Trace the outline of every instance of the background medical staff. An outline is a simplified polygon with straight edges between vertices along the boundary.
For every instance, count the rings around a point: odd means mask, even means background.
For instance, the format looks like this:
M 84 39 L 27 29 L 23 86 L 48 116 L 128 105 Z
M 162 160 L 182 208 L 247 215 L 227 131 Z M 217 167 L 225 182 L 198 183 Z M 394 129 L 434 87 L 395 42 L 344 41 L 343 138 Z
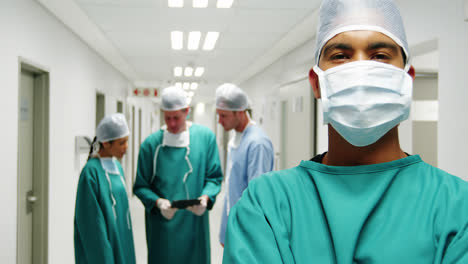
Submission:
M 162 95 L 162 108 L 166 125 L 160 130 L 149 136 L 142 144 L 140 148 L 136 181 L 134 187 L 134 192 L 145 206 L 146 234 L 148 249 L 148 263 L 169 264 L 201 263 L 210 264 L 210 249 L 209 220 L 207 210 L 211 209 L 220 190 L 222 175 L 215 136 L 211 130 L 203 126 L 186 121 L 189 110 L 186 94 L 182 88 L 170 87 L 163 90 Z M 171 207 L 172 200 L 199 199 L 201 204 L 179 210 Z
M 249 99 L 246 93 L 234 84 L 225 83 L 216 89 L 216 110 L 218 117 L 218 121 L 227 132 L 233 129 L 235 133 L 228 143 L 228 148 L 226 172 L 226 196 L 222 213 L 222 218 L 220 230 L 220 243 L 224 245 L 226 226 L 230 210 L 240 198 L 243 192 L 253 178 L 260 176 L 262 174 L 273 170 L 274 162 L 274 153 L 271 141 L 262 129 L 254 121 L 250 119 L 247 109 L 249 106 Z
M 125 117 L 121 114 L 112 114 L 102 119 L 99 124 L 87 162 L 80 175 L 76 199 L 74 230 L 75 252 L 75 260 L 77 264 L 86 263 L 131 264 L 136 262 L 132 226 L 123 170 L 117 158 L 121 159 L 127 150 L 129 131 Z
M 290 169 L 268 174 L 252 181 L 240 200 L 230 213 L 223 263 L 357 263 L 468 263 L 468 183 L 426 163 L 417 155 L 409 155 L 400 148 L 397 126 L 409 117 L 412 95 L 412 86 L 415 73 L 409 62 L 410 55 L 403 24 L 398 8 L 392 0 L 324 0 L 321 5 L 316 50 L 316 64 L 309 73 L 311 85 L 316 98 L 321 99 L 324 123 L 328 125 L 328 151 Z

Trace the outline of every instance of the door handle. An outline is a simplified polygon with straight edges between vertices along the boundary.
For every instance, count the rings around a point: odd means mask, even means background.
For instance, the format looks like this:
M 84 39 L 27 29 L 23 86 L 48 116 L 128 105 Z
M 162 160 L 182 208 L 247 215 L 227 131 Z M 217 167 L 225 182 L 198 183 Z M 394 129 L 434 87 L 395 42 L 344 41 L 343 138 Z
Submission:
M 34 195 L 32 190 L 31 190 L 29 191 L 28 191 L 26 196 L 27 206 L 27 213 L 32 213 L 34 204 L 38 201 L 38 197 Z
M 33 203 L 37 201 L 37 197 L 35 196 L 28 196 L 27 198 L 28 202 Z

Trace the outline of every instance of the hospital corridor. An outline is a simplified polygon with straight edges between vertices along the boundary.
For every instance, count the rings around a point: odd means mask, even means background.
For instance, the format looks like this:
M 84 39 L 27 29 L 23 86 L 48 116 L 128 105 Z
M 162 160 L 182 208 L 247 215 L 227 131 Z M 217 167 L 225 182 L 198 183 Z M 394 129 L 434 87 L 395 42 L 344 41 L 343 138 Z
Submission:
M 468 188 L 468 139 L 468 0 L 50 0 L 0 0 L 0 21 L 1 139 L 0 157 L 3 181 L 0 187 L 0 264 L 122 263 L 198 263 L 398 263 L 405 256 L 414 263 L 458 263 L 468 263 Z M 387 252 L 378 250 L 385 245 Z

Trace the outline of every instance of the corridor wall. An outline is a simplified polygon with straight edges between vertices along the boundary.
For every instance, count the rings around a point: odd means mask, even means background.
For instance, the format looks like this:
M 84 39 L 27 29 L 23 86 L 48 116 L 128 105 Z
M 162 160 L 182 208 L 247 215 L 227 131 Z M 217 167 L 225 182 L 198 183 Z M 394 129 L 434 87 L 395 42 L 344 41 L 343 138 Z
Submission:
M 0 232 L 2 236 L 0 243 L 0 263 L 16 263 L 17 193 L 17 157 L 18 133 L 18 112 L 19 58 L 29 61 L 49 72 L 50 79 L 49 148 L 49 227 L 48 263 L 72 263 L 74 259 L 73 234 L 73 225 L 76 190 L 79 172 L 74 165 L 74 144 L 75 136 L 80 135 L 94 136 L 95 126 L 96 91 L 106 94 L 106 111 L 112 112 L 117 100 L 124 102 L 130 85 L 129 81 L 120 73 L 104 61 L 101 57 L 34 0 L 8 0 L 0 2 L 0 30 L 2 37 L 0 44 L 0 67 L 2 102 L 0 106 L 1 126 L 0 137 L 4 140 L 0 152 L 2 175 L 2 183 L 0 187 L 0 209 L 3 216 L 0 221 Z

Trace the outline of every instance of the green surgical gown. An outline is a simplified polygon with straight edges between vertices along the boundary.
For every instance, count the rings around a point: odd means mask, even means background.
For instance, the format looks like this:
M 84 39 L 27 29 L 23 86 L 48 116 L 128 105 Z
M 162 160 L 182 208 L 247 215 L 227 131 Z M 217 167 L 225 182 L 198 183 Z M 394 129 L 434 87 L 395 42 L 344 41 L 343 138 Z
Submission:
M 129 206 L 126 190 L 123 179 L 123 171 L 120 163 L 116 161 L 121 175 L 112 174 L 108 174 L 112 186 L 110 186 L 104 170 L 101 165 L 99 158 L 92 158 L 86 164 L 81 173 L 78 186 L 76 201 L 74 227 L 75 261 L 78 264 L 131 264 L 136 263 L 133 237 Z M 112 197 L 115 199 L 115 215 L 114 213 Z
M 171 220 L 164 219 L 155 203 L 158 198 L 164 198 L 171 201 L 183 199 L 187 199 L 187 190 L 189 199 L 195 199 L 202 195 L 207 195 L 211 198 L 207 209 L 211 208 L 221 187 L 222 175 L 215 136 L 208 128 L 193 123 L 189 129 L 190 140 L 188 157 L 193 170 L 187 177 L 185 186 L 183 182 L 183 177 L 190 169 L 185 157 L 187 152 L 187 148 L 160 146 L 156 161 L 154 160 L 156 149 L 162 144 L 163 130 L 159 130 L 148 137 L 141 145 L 139 155 L 136 181 L 134 187 L 134 192 L 145 206 L 146 234 L 148 249 L 148 263 L 169 264 L 196 264 L 201 263 L 210 264 L 210 248 L 209 221 L 208 212 L 199 217 L 187 210 L 178 210 Z M 156 164 L 156 169 L 154 172 L 154 164 Z
M 371 165 L 348 167 L 328 166 L 312 161 L 302 161 L 299 166 L 286 170 L 265 174 L 251 182 L 240 200 L 232 210 L 229 217 L 223 263 L 269 263 L 337 263 L 341 264 L 362 263 L 410 263 L 414 264 L 443 263 L 468 263 L 468 183 L 439 169 L 433 167 L 422 161 L 420 157 L 416 155 L 391 162 Z

